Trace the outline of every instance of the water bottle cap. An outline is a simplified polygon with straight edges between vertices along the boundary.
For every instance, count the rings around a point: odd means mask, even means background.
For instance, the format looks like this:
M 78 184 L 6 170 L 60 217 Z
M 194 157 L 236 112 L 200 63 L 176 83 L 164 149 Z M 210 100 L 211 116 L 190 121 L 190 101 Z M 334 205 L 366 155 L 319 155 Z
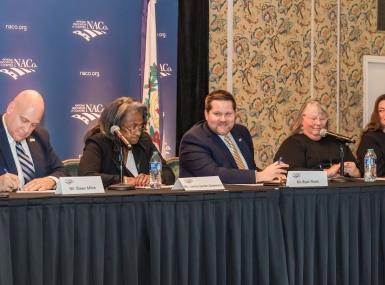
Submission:
M 368 151 L 373 151 L 373 149 L 368 149 Z
M 153 154 L 158 154 L 158 151 L 153 151 Z

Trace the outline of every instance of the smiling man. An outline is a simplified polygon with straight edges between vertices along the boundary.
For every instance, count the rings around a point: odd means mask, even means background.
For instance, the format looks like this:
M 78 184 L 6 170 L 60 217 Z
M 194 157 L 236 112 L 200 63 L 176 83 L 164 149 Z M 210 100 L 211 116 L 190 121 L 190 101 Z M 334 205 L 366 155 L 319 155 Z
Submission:
M 223 183 L 234 184 L 240 183 L 249 184 L 265 181 L 269 181 L 275 178 L 285 177 L 286 170 L 281 168 L 289 166 L 282 162 L 276 162 L 270 165 L 262 171 L 256 165 L 254 159 L 254 149 L 251 135 L 246 127 L 235 123 L 236 102 L 232 94 L 223 90 L 218 90 L 209 94 L 205 100 L 205 110 L 204 112 L 206 120 L 199 122 L 190 129 L 183 137 L 180 146 L 179 158 L 180 162 L 180 177 L 219 176 Z
M 1 118 L 0 129 L 0 171 L 4 171 L 4 174 L 0 176 L 0 191 L 11 191 L 18 188 L 29 191 L 41 191 L 54 188 L 60 176 L 70 176 L 68 172 L 60 160 L 51 147 L 48 132 L 39 125 L 44 113 L 44 102 L 42 97 L 37 91 L 31 90 L 25 90 L 16 96 L 12 102 L 8 105 L 6 112 Z

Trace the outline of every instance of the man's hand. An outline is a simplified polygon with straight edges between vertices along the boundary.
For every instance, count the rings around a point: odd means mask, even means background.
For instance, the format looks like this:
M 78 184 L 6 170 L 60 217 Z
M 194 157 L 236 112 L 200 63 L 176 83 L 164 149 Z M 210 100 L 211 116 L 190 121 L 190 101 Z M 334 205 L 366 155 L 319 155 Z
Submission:
M 53 179 L 48 177 L 43 177 L 45 178 L 37 178 L 30 181 L 21 188 L 21 190 L 26 191 L 41 191 L 53 189 L 56 183 Z
M 10 173 L 3 174 L 5 175 L 0 176 L 0 191 L 11 192 L 17 188 L 19 184 L 19 180 L 18 176 L 15 175 Z
M 272 164 L 268 166 L 262 171 L 261 172 L 257 172 L 257 183 L 269 181 L 274 179 L 275 178 L 286 178 L 286 176 L 287 170 L 281 168 L 285 168 L 290 166 L 289 165 L 284 163 L 285 162 L 277 162 L 277 161 Z

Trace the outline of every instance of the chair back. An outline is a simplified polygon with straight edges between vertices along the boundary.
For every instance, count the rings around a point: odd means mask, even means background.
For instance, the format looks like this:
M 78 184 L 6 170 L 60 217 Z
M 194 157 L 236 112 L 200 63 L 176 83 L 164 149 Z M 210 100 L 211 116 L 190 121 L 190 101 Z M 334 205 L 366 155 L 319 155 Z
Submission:
M 76 159 L 69 159 L 62 161 L 63 165 L 66 167 L 69 172 L 71 176 L 78 176 L 78 168 L 80 160 L 79 158 L 74 158 Z
M 175 182 L 179 177 L 179 157 L 171 157 L 166 160 L 167 165 L 171 168 L 174 173 L 175 177 Z

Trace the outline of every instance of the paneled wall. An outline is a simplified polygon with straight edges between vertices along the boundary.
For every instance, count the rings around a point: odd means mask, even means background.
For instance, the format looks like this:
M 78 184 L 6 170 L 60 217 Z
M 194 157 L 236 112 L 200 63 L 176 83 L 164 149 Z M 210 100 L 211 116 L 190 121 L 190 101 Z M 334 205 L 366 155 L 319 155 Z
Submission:
M 329 116 L 329 130 L 357 138 L 362 127 L 363 99 L 362 55 L 385 55 L 384 47 L 385 33 L 376 32 L 377 12 L 377 0 L 361 1 L 357 0 L 336 2 L 311 0 L 301 1 L 292 0 L 250 1 L 233 0 L 232 9 L 228 9 L 228 2 L 223 0 L 210 0 L 210 90 L 221 89 L 230 89 L 235 96 L 237 103 L 237 122 L 249 127 L 255 147 L 255 159 L 258 166 L 264 167 L 271 163 L 275 153 L 282 141 L 290 135 L 289 128 L 301 105 L 309 98 L 317 98 L 327 105 Z M 232 57 L 232 65 L 228 68 L 227 56 Z M 229 34 L 233 41 L 228 41 Z M 233 75 L 229 79 L 228 72 Z M 228 17 L 229 11 L 233 17 Z

